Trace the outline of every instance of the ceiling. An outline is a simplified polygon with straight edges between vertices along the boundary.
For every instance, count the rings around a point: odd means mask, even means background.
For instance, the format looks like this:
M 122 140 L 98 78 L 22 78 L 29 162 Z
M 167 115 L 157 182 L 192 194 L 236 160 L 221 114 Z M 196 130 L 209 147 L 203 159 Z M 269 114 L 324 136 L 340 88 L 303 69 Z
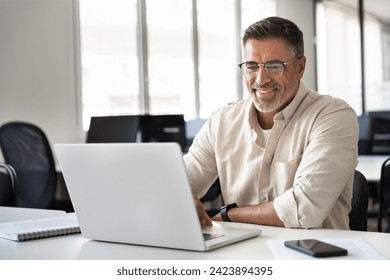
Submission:
M 390 24 L 390 1 L 388 0 L 364 0 L 363 3 L 363 7 L 365 11 L 373 15 L 374 15 L 382 21 L 386 23 Z M 358 0 L 332 0 L 335 2 L 351 7 L 357 8 L 358 6 Z

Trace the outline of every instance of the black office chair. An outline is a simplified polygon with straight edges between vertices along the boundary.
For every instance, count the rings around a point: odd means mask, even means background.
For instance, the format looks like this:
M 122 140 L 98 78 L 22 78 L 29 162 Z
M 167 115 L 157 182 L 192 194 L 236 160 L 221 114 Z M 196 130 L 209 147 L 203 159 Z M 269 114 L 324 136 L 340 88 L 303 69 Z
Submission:
M 384 232 L 389 232 L 390 234 L 390 223 L 389 219 L 390 213 L 390 156 L 382 165 L 381 171 L 381 175 L 379 187 L 379 202 L 378 225 L 378 231 L 381 232 L 383 231 L 382 223 L 384 218 L 387 218 L 387 223 Z
M 0 170 L 4 169 L 5 173 L 0 171 L 0 206 L 13 206 L 15 205 L 14 196 L 14 191 L 16 188 L 16 183 L 17 179 L 16 177 L 16 173 L 12 166 L 5 163 L 0 163 Z
M 15 169 L 17 176 L 17 187 L 15 191 L 15 201 L 17 207 L 40 208 L 44 209 L 51 208 L 54 202 L 54 197 L 57 185 L 57 176 L 52 152 L 47 138 L 43 131 L 36 125 L 24 122 L 10 122 L 0 126 L 0 144 L 3 154 L 5 162 L 10 165 Z M 68 203 L 60 207 L 68 207 Z M 69 206 L 70 211 L 73 208 Z M 52 207 L 57 209 L 59 207 Z
M 351 211 L 349 214 L 350 223 L 349 224 L 351 230 L 362 231 L 367 231 L 368 206 L 369 198 L 369 188 L 368 183 L 364 175 L 355 169 L 353 187 L 353 194 L 351 203 L 352 207 Z

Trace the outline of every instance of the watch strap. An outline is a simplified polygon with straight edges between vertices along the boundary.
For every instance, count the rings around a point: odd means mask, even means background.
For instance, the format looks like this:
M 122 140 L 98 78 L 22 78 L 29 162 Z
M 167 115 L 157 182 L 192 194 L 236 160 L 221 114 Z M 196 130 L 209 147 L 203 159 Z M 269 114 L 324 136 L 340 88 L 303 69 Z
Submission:
M 227 213 L 229 209 L 237 207 L 237 204 L 235 203 L 231 203 L 233 204 L 229 204 L 221 207 L 220 212 L 221 216 L 223 221 L 231 222 L 231 220 L 228 216 L 228 213 Z

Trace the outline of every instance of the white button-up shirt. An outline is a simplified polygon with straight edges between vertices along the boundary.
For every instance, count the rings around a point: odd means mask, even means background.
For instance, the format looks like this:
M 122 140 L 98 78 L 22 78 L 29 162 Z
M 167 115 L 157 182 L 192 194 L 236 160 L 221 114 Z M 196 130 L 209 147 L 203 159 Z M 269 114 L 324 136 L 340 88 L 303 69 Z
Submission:
M 213 113 L 197 135 L 184 160 L 191 187 L 196 196 L 201 197 L 205 194 L 212 183 L 219 177 L 224 204 L 236 202 L 239 206 L 258 204 L 273 200 L 276 213 L 287 228 L 322 228 L 349 229 L 349 214 L 351 207 L 353 176 L 357 161 L 358 126 L 356 114 L 345 101 L 325 95 L 321 95 L 311 90 L 301 81 L 297 94 L 290 104 L 274 117 L 274 125 L 270 131 L 263 131 L 258 123 L 255 109 L 251 97 L 222 108 Z

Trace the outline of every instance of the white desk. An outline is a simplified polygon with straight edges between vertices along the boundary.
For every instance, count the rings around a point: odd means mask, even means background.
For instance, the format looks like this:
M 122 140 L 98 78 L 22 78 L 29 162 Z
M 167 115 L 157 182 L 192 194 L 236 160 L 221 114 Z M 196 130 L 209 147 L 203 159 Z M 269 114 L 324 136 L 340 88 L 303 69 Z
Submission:
M 381 173 L 381 169 L 382 165 L 386 159 L 390 157 L 390 156 L 384 155 L 360 155 L 362 156 L 358 156 L 358 164 L 356 168 L 359 171 L 365 176 L 369 183 L 375 183 L 380 181 Z
M 51 259 L 60 260 L 67 260 L 82 259 L 97 260 L 101 259 L 108 260 L 147 260 L 151 259 L 156 260 L 170 260 L 174 259 L 183 260 L 227 260 L 271 260 L 275 258 L 268 241 L 277 239 L 284 240 L 309 238 L 322 239 L 362 239 L 378 251 L 383 254 L 385 258 L 390 259 L 390 234 L 386 233 L 366 232 L 334 230 L 321 229 L 309 230 L 280 228 L 267 226 L 259 226 L 263 231 L 261 236 L 208 252 L 196 252 L 121 244 L 94 241 L 85 239 L 79 234 L 22 242 L 16 242 L 0 239 L 0 259 L 11 260 L 21 259 L 26 260 L 34 259 L 39 260 L 47 260 Z M 36 218 L 40 218 L 39 213 L 37 213 Z M 0 208 L 0 223 L 1 219 L 1 206 Z

